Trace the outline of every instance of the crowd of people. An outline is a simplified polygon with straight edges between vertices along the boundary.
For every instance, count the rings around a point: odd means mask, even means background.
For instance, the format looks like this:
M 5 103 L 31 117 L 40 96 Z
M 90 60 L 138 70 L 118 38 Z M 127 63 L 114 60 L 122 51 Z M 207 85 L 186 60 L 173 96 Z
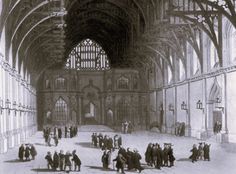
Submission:
M 45 140 L 46 145 L 51 146 L 52 144 L 52 138 L 54 141 L 54 145 L 57 146 L 59 142 L 59 139 L 63 138 L 62 137 L 62 129 L 59 127 L 50 128 L 52 127 L 47 127 L 43 129 L 43 136 Z M 77 132 L 78 132 L 77 126 L 70 126 L 69 128 L 66 126 L 65 125 L 64 132 L 65 133 L 64 137 L 67 138 L 69 137 L 72 138 L 76 136 L 77 136 Z
M 120 148 L 120 147 L 122 144 L 122 140 L 121 136 L 117 134 L 112 138 L 112 137 L 108 135 L 104 135 L 101 133 L 97 134 L 99 133 L 93 133 L 91 136 L 92 141 L 92 145 L 95 147 L 98 147 L 102 149 L 102 150 L 109 149 L 107 150 L 112 150 Z
M 122 133 L 127 134 L 131 134 L 133 130 L 133 126 L 134 127 L 132 123 L 130 122 L 132 121 L 127 122 L 127 121 L 123 122 L 122 121 L 121 128 L 122 130 L 121 131 Z
M 91 134 L 92 144 L 95 147 L 101 148 L 103 152 L 101 159 L 102 163 L 104 169 L 108 169 L 113 161 L 113 169 L 115 169 L 119 172 L 123 173 L 126 168 L 128 171 L 133 170 L 140 172 L 145 169 L 141 165 L 140 161 L 142 157 L 136 148 L 132 150 L 129 148 L 126 149 L 122 147 L 122 137 L 116 133 L 113 137 L 109 135 L 100 133 L 95 133 L 95 132 Z M 149 143 L 146 149 L 145 154 L 145 160 L 148 166 L 153 167 L 157 169 L 161 169 L 163 167 L 170 167 L 174 166 L 175 157 L 173 152 L 172 143 L 164 143 L 163 150 L 160 144 L 156 143 Z M 71 171 L 73 166 L 75 171 L 80 171 L 81 167 L 81 161 L 77 154 L 76 155 L 76 150 L 73 150 L 71 154 L 68 150 L 65 154 L 62 149 L 60 152 L 55 151 L 53 155 L 50 150 L 45 157 L 47 161 L 47 168 L 50 170 Z M 211 145 L 204 142 L 199 142 L 199 145 L 194 144 L 192 149 L 190 150 L 192 154 L 189 158 L 193 163 L 199 160 L 206 160 L 210 161 L 210 147 Z M 33 144 L 22 144 L 19 148 L 18 158 L 22 161 L 27 161 L 34 160 L 37 152 Z M 55 140 L 55 136 L 57 140 L 61 138 L 62 133 L 61 128 L 54 127 L 52 132 L 52 128 L 46 127 L 43 132 L 45 140 L 50 147 L 51 145 L 50 140 L 53 136 L 56 147 L 58 143 Z M 77 135 L 77 127 L 72 127 L 72 125 L 69 129 L 70 135 L 71 138 Z M 117 154 L 116 158 L 112 160 L 112 153 L 117 150 Z M 68 132 L 67 127 L 65 127 L 65 132 Z M 67 137 L 67 133 L 65 133 L 65 137 Z
M 189 151 L 192 152 L 192 155 L 188 158 L 191 159 L 193 163 L 197 161 L 198 160 L 206 160 L 210 161 L 210 147 L 211 145 L 206 143 L 200 142 L 198 146 L 198 148 L 196 144 L 194 144 L 192 149 Z
M 164 143 L 164 148 L 162 149 L 160 145 L 161 144 L 155 143 L 156 144 L 150 143 L 149 143 L 146 150 L 145 155 L 145 160 L 148 166 L 154 167 L 158 169 L 161 169 L 161 167 L 170 167 L 174 166 L 175 156 L 174 158 L 173 150 L 172 146 L 174 146 L 170 143 Z
M 62 151 L 61 149 L 59 154 L 56 150 L 52 156 L 51 152 L 47 152 L 47 156 L 46 154 L 45 158 L 47 161 L 47 166 L 49 170 L 51 170 L 58 171 L 56 170 L 65 171 L 70 171 L 72 170 L 72 166 L 74 166 L 74 171 L 80 171 L 81 169 L 81 161 L 77 154 L 76 155 L 76 150 L 73 150 L 71 154 L 70 151 L 67 151 L 64 155 L 63 149 Z
M 54 145 L 57 146 L 59 142 L 59 138 L 60 140 L 61 138 L 62 133 L 60 128 L 56 129 L 58 128 L 55 127 L 53 132 L 52 132 L 50 127 L 47 127 L 43 129 L 43 136 L 45 140 L 46 145 L 51 146 L 52 144 L 52 138 L 54 141 Z
M 118 151 L 118 153 L 115 159 L 111 160 L 112 151 L 110 150 L 105 149 L 101 159 L 103 166 L 104 169 L 108 169 L 112 161 L 113 161 L 113 169 L 116 167 L 117 172 L 121 171 L 121 173 L 124 173 L 125 168 L 130 171 L 131 170 L 136 170 L 140 172 L 145 169 L 141 166 L 140 160 L 142 158 L 137 149 L 134 149 L 133 151 L 129 148 L 126 149 L 122 147 L 120 147 Z M 116 162 L 116 164 L 114 167 L 114 162 Z
M 37 153 L 36 149 L 33 144 L 23 144 L 19 147 L 18 156 L 21 162 L 22 161 L 27 161 L 34 160 L 37 154 Z

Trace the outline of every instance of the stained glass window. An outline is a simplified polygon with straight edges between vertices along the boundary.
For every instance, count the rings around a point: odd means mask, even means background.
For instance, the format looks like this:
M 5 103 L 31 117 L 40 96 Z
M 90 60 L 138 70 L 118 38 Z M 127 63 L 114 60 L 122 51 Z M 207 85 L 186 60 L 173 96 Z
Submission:
M 70 53 L 66 63 L 66 67 L 67 69 L 86 70 L 103 70 L 110 69 L 109 62 L 106 53 L 99 44 L 89 39 L 85 39 L 76 46 Z

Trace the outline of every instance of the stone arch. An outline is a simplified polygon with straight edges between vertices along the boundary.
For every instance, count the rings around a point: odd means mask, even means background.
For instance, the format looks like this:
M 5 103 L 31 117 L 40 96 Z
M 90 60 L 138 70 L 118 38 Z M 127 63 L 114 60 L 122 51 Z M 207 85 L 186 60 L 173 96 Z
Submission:
M 222 89 L 219 84 L 216 78 L 215 77 L 214 82 L 212 86 L 209 94 L 209 98 L 208 102 L 210 103 L 214 103 L 217 97 L 222 98 Z
M 83 88 L 82 89 L 83 96 L 82 105 L 82 122 L 86 124 L 94 124 L 101 123 L 102 121 L 102 117 L 101 110 L 102 112 L 101 105 L 100 90 L 97 86 L 93 85 L 93 81 L 91 80 L 89 80 L 89 84 Z M 92 117 L 91 118 L 87 117 L 88 109 L 90 114 L 91 109 L 91 105 L 95 106 L 94 107 L 94 109 L 95 115 Z
M 222 89 L 219 84 L 217 80 L 217 78 L 215 78 L 211 88 L 210 91 L 208 98 L 208 110 L 207 127 L 209 135 L 212 135 L 213 133 L 214 125 L 216 121 L 222 121 L 222 111 L 217 110 L 215 106 L 215 105 L 217 98 L 221 99 L 222 97 Z

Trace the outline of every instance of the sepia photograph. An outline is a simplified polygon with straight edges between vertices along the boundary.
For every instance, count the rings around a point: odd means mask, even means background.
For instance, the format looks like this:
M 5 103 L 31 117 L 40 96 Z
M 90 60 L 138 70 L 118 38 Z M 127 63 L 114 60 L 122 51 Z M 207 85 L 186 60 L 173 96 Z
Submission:
M 212 174 L 236 174 L 236 0 L 0 0 L 0 174 L 106 174 Z

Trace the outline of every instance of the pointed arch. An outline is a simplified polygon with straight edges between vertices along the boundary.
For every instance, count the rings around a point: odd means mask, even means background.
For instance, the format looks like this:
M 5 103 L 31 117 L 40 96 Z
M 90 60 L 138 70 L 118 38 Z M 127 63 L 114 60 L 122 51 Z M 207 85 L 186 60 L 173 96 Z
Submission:
M 68 116 L 68 106 L 65 100 L 60 96 L 56 102 L 55 101 L 54 112 L 53 116 L 55 117 L 54 120 L 59 121 L 66 121 Z
M 211 88 L 209 96 L 209 103 L 214 103 L 216 99 L 217 98 L 221 98 L 222 96 L 222 89 L 219 84 L 216 78 L 215 78 L 214 82 Z
M 71 53 L 70 53 L 65 66 L 66 69 L 88 70 L 105 70 L 110 69 L 109 61 L 106 53 L 100 45 L 94 41 L 88 38 L 80 42 L 76 47 L 72 49 Z

